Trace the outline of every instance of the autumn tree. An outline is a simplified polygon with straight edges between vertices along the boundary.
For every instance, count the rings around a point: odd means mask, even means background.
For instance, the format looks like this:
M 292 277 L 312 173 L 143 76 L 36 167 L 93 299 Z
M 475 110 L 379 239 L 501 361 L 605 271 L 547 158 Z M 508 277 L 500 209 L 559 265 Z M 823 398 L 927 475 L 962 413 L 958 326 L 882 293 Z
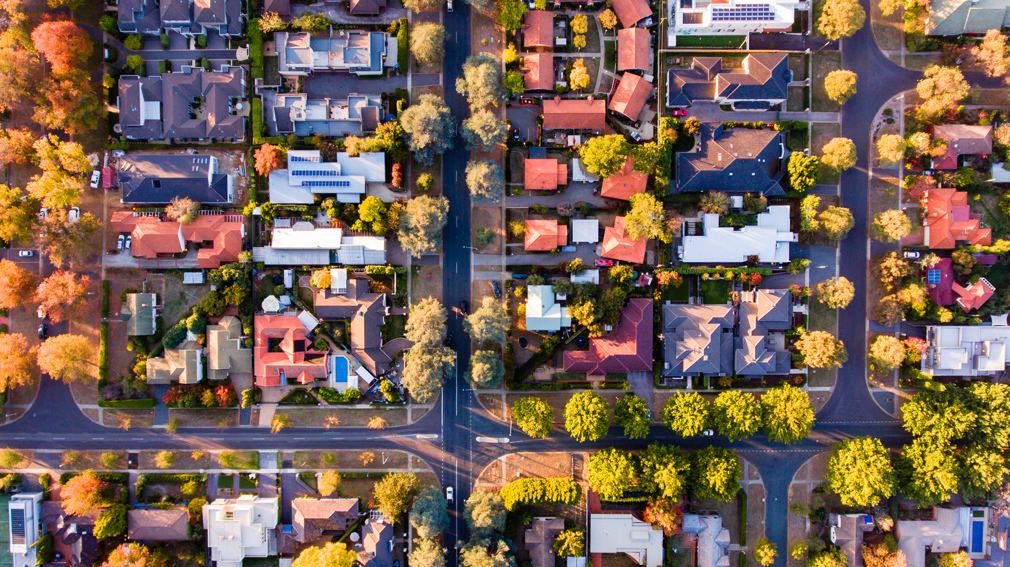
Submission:
M 498 144 L 506 143 L 508 132 L 508 124 L 504 121 L 498 119 L 491 111 L 484 110 L 473 114 L 462 122 L 461 134 L 467 145 L 467 149 L 472 149 L 483 152 L 492 151 Z
M 894 494 L 895 475 L 888 452 L 878 438 L 862 437 L 843 441 L 835 444 L 828 465 L 827 481 L 829 489 L 838 496 L 844 506 L 870 507 L 875 505 L 883 498 L 887 498 Z
M 905 4 L 904 0 L 879 0 L 878 5 L 882 14 L 885 18 L 890 16 L 895 12 L 904 8 Z
M 445 197 L 430 197 L 426 195 L 422 195 L 409 200 L 400 217 L 399 223 L 398 238 L 403 249 L 414 257 L 419 258 L 425 253 L 436 252 L 438 245 L 438 240 L 447 221 L 449 202 Z
M 453 138 L 456 132 L 456 123 L 448 107 L 440 97 L 432 94 L 426 94 L 421 96 L 417 102 L 403 111 L 400 121 L 404 134 L 404 141 L 419 163 L 429 166 L 433 163 L 436 155 L 441 155 L 453 147 Z
M 571 436 L 580 442 L 588 440 L 594 441 L 606 435 L 610 420 L 610 413 L 605 400 L 600 395 L 590 391 L 583 391 L 572 396 L 566 404 L 564 412 L 564 419 L 565 427 Z
M 341 481 L 340 473 L 331 470 L 320 473 L 317 483 L 317 489 L 321 496 L 328 497 L 336 491 Z
M 889 166 L 898 164 L 903 159 L 907 146 L 904 138 L 898 134 L 884 134 L 877 140 L 877 151 L 879 159 L 882 165 Z
M 755 560 L 761 565 L 765 567 L 769 566 L 773 564 L 777 555 L 777 546 L 767 538 L 760 538 L 756 543 L 754 554 Z
M 91 367 L 95 366 L 92 360 L 94 349 L 86 337 L 72 334 L 61 334 L 49 338 L 40 345 L 37 352 L 37 361 L 41 371 L 55 379 L 59 379 L 69 383 L 88 380 L 92 378 Z
M 38 25 L 31 34 L 31 38 L 36 50 L 51 64 L 54 73 L 60 73 L 80 68 L 86 63 L 93 51 L 93 44 L 86 31 L 69 21 L 62 20 L 44 22 Z
M 415 23 L 410 29 L 410 51 L 418 62 L 425 64 L 433 64 L 441 62 L 444 50 L 445 34 L 445 29 L 443 25 L 438 23 L 425 22 L 423 23 Z
M 751 394 L 739 391 L 733 390 L 722 392 L 716 397 L 712 407 L 712 416 L 716 426 L 721 434 L 726 436 L 732 441 L 745 438 L 757 432 L 761 425 L 762 416 L 760 403 Z
M 498 61 L 490 55 L 482 53 L 468 57 L 464 63 L 461 77 L 456 80 L 456 91 L 467 99 L 473 112 L 479 111 L 489 107 L 496 107 L 506 99 L 506 92 L 502 85 L 501 67 Z
M 22 28 L 8 27 L 6 32 L 0 34 L 0 111 L 6 112 L 11 110 L 22 101 L 30 98 L 43 78 L 44 66 L 38 53 L 33 46 L 30 35 Z M 14 16 L 10 10 L 6 14 L 13 22 L 20 19 Z
M 30 348 L 26 337 L 21 334 L 0 333 L 0 390 L 5 390 L 27 384 L 31 381 L 36 365 L 36 353 L 34 348 Z
M 16 263 L 6 259 L 0 259 L 0 309 L 14 309 L 27 305 L 33 298 L 38 279 L 35 274 L 22 268 Z
M 667 215 L 663 204 L 650 193 L 638 193 L 630 197 L 631 209 L 625 214 L 625 225 L 628 236 L 633 239 L 645 238 L 650 239 L 657 239 L 665 243 L 672 241 L 672 234 L 668 227 Z
M 311 546 L 304 548 L 292 562 L 292 567 L 351 567 L 356 564 L 358 556 L 354 550 L 348 548 L 347 544 L 341 543 L 328 542 L 323 547 Z
M 850 210 L 846 208 L 837 206 L 829 206 L 817 215 L 819 226 L 819 233 L 826 239 L 836 242 L 843 240 L 854 226 L 855 222 Z
M 840 172 L 844 171 L 850 168 L 855 164 L 857 157 L 856 147 L 852 140 L 845 138 L 834 138 L 823 146 L 821 161 L 825 164 Z
M 933 119 L 946 112 L 954 109 L 969 95 L 970 87 L 959 68 L 931 65 L 924 70 L 924 78 L 919 81 L 916 86 L 916 91 L 922 101 L 919 108 L 925 119 Z
M 166 214 L 169 219 L 177 221 L 182 224 L 188 224 L 198 219 L 200 208 L 200 204 L 193 200 L 187 197 L 174 197 L 166 208 Z
M 375 484 L 373 495 L 376 505 L 383 514 L 393 522 L 398 521 L 413 501 L 419 484 L 417 477 L 412 473 L 393 473 L 385 476 Z
M 760 401 L 763 417 L 762 427 L 770 440 L 786 443 L 797 443 L 808 435 L 814 423 L 814 411 L 808 393 L 788 384 L 784 384 L 767 391 L 761 396 Z
M 68 319 L 80 309 L 91 285 L 91 280 L 87 275 L 81 276 L 69 271 L 57 270 L 39 284 L 36 294 L 38 300 L 52 321 L 59 322 Z
M 847 354 L 843 343 L 830 334 L 824 331 L 812 331 L 801 334 L 800 339 L 796 342 L 796 346 L 802 356 L 806 365 L 812 368 L 826 368 L 832 366 L 841 367 L 847 358 Z
M 857 0 L 825 0 L 820 6 L 820 12 L 816 24 L 816 30 L 818 34 L 832 41 L 851 36 L 863 26 L 866 16 L 865 12 Z
M 617 18 L 615 13 L 609 8 L 607 8 L 598 15 L 599 22 L 605 30 L 611 30 L 616 26 L 617 22 Z
M 579 155 L 586 170 L 597 175 L 602 179 L 606 178 L 620 170 L 631 151 L 631 146 L 622 134 L 592 137 L 579 148 Z
M 881 212 L 874 216 L 871 228 L 871 235 L 877 240 L 884 242 L 896 242 L 908 235 L 912 229 L 911 221 L 903 211 L 896 209 Z
M 884 372 L 888 372 L 900 366 L 904 360 L 906 351 L 905 346 L 902 341 L 892 335 L 881 334 L 876 337 L 871 344 L 869 354 L 869 359 L 877 371 Z
M 421 539 L 416 541 L 410 554 L 408 560 L 410 567 L 445 567 L 445 558 L 446 550 L 437 540 L 431 539 Z
M 838 69 L 827 74 L 824 80 L 824 87 L 827 94 L 830 99 L 840 104 L 844 104 L 849 98 L 856 94 L 857 74 L 851 71 L 842 69 Z
M 911 266 L 897 252 L 891 251 L 877 258 L 873 267 L 873 272 L 879 279 L 885 290 L 890 290 L 906 276 L 913 273 Z
M 445 0 L 406 0 L 402 3 L 404 7 L 409 9 L 416 13 L 423 12 L 434 12 L 441 11 L 445 6 Z
M 590 76 L 582 58 L 576 58 L 573 62 L 569 75 L 569 84 L 572 91 L 576 91 L 588 87 L 590 80 Z
M 540 398 L 527 396 L 517 400 L 511 407 L 511 415 L 520 429 L 530 437 L 539 438 L 547 438 L 553 430 L 554 410 L 547 402 Z
M 255 166 L 255 170 L 261 177 L 268 177 L 269 173 L 275 170 L 286 167 L 286 151 L 282 148 L 269 144 L 263 144 L 254 151 L 253 155 Z
M 696 392 L 677 393 L 670 397 L 663 409 L 663 418 L 664 424 L 676 433 L 684 437 L 688 437 L 700 434 L 704 430 L 710 411 L 709 402 Z
M 270 33 L 283 30 L 287 27 L 287 23 L 282 16 L 275 12 L 264 12 L 259 19 L 259 29 L 264 33 Z
M 706 213 L 720 215 L 727 213 L 730 210 L 731 202 L 729 195 L 723 192 L 712 191 L 704 193 L 698 203 L 699 208 Z
M 73 70 L 60 73 L 55 72 L 45 79 L 35 98 L 35 112 L 32 119 L 44 128 L 52 130 L 62 130 L 71 136 L 79 136 L 94 130 L 103 111 L 102 103 L 91 88 L 88 74 L 83 71 Z
M 815 156 L 809 156 L 802 152 L 794 152 L 790 155 L 787 165 L 787 169 L 789 177 L 789 183 L 794 190 L 800 192 L 805 192 L 816 184 L 819 174 L 820 159 Z
M 987 75 L 991 77 L 1001 77 L 1007 75 L 1010 70 L 1010 56 L 1008 56 L 1007 37 L 1002 34 L 999 28 L 988 30 L 980 44 L 972 47 L 969 51 L 971 57 L 983 66 Z
M 928 132 L 917 132 L 910 135 L 907 142 L 907 146 L 912 150 L 915 155 L 920 156 L 929 154 L 932 148 L 932 138 Z M 906 183 L 910 183 L 922 178 L 932 180 L 935 184 L 935 179 L 931 176 L 905 176 Z M 906 186 L 906 191 L 908 190 Z
M 472 196 L 485 199 L 491 202 L 499 202 L 504 194 L 504 174 L 497 162 L 490 160 L 472 161 L 467 163 L 465 174 L 466 182 Z
M 106 486 L 92 471 L 88 470 L 72 478 L 62 485 L 60 491 L 64 513 L 79 516 L 84 515 L 103 504 L 102 493 Z
M 867 545 L 863 545 L 861 553 L 865 567 L 905 567 L 907 563 L 904 552 L 898 549 L 897 543 L 892 534 L 886 534 L 883 539 L 875 544 Z
M 482 301 L 481 306 L 468 315 L 463 323 L 463 329 L 478 343 L 489 341 L 504 343 L 511 327 L 511 316 L 501 303 L 491 296 L 485 296 Z
M 145 546 L 139 543 L 123 543 L 110 553 L 102 567 L 155 567 L 156 562 L 152 558 L 149 549 Z
M 14 129 L 9 129 L 0 131 L 0 164 L 24 164 L 31 160 L 35 155 L 33 145 L 35 138 L 34 134 L 26 128 Z
M 847 307 L 854 298 L 855 294 L 855 287 L 847 278 L 841 277 L 835 277 L 820 282 L 816 287 L 815 296 L 819 302 L 833 309 L 843 308 Z

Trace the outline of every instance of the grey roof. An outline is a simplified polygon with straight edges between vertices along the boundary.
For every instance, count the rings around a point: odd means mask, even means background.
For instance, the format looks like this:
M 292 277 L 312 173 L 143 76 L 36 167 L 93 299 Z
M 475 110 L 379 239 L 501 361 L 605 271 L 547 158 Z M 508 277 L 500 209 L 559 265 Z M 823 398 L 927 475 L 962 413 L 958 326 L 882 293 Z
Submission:
M 709 57 L 696 57 L 692 62 L 692 67 L 687 69 L 670 69 L 668 73 L 667 92 L 667 105 L 671 107 L 689 106 L 695 100 L 718 100 L 727 102 L 746 101 L 784 101 L 787 97 L 787 88 L 793 74 L 788 67 L 788 53 L 753 53 L 744 58 L 742 69 L 722 69 L 721 58 Z
M 165 155 L 153 154 L 151 155 L 130 155 L 119 158 L 117 167 L 118 177 L 122 186 L 122 203 L 155 204 L 169 203 L 174 197 L 186 197 L 203 204 L 229 204 L 229 175 L 217 173 L 217 158 L 207 155 L 191 155 L 187 154 Z
M 769 331 L 783 331 L 791 329 L 792 317 L 792 302 L 789 290 L 783 289 L 762 289 L 754 291 L 742 293 L 740 301 L 740 319 L 741 335 L 752 334 L 763 334 Z
M 268 246 L 261 249 L 254 248 L 254 261 L 262 261 L 267 265 L 287 265 L 291 266 L 312 265 L 329 265 L 331 262 L 331 250 L 299 250 L 277 249 Z M 262 250 L 262 260 L 256 257 L 258 250 Z
M 696 153 L 677 153 L 677 192 L 696 192 L 719 191 L 733 193 L 757 192 L 765 195 L 784 196 L 785 192 L 780 183 L 784 170 L 782 163 L 784 144 L 782 134 L 768 129 L 735 128 L 727 130 L 720 124 L 703 124 L 700 133 L 700 150 Z
M 160 0 L 160 4 L 161 18 L 163 22 L 185 22 L 189 23 L 191 21 L 190 10 L 190 4 L 193 0 Z
M 163 96 L 163 82 L 161 76 L 146 77 L 142 78 L 137 76 L 121 76 L 118 83 L 118 90 L 119 122 L 124 137 L 136 139 L 160 139 L 163 134 L 162 121 L 161 117 Z
M 127 323 L 127 336 L 149 336 L 154 334 L 155 328 L 154 306 L 156 305 L 156 295 L 152 293 L 135 293 L 126 295 L 126 301 L 121 309 L 121 319 Z
M 142 33 L 155 34 L 160 32 L 161 26 L 160 12 L 156 0 L 119 0 L 118 6 L 118 23 L 120 31 L 124 33 Z
M 349 13 L 356 15 L 376 15 L 387 5 L 386 0 L 350 0 L 349 7 Z
M 119 78 L 120 123 L 125 137 L 135 139 L 179 138 L 183 139 L 210 138 L 245 139 L 246 117 L 233 113 L 233 100 L 246 98 L 243 67 L 227 67 L 223 70 L 211 72 L 199 68 L 147 78 L 132 76 Z
M 276 13 L 282 16 L 290 15 L 290 0 L 265 0 L 263 11 Z
M 203 26 L 218 26 L 226 23 L 226 0 L 193 0 L 193 22 Z
M 736 350 L 734 362 L 735 374 L 742 376 L 757 376 L 783 374 L 788 374 L 791 366 L 791 356 L 789 352 L 771 350 L 767 344 L 767 337 L 758 335 L 747 335 L 737 339 L 739 346 Z
M 932 0 L 930 4 L 929 18 L 927 23 L 928 35 L 957 35 L 973 33 L 984 34 L 990 29 L 999 29 L 1006 26 L 1010 26 L 1010 0 Z
M 676 305 L 668 304 L 663 306 L 664 362 L 663 376 L 685 376 L 698 374 L 715 375 L 723 375 L 732 374 L 733 341 L 732 332 L 736 317 L 735 308 L 731 305 Z

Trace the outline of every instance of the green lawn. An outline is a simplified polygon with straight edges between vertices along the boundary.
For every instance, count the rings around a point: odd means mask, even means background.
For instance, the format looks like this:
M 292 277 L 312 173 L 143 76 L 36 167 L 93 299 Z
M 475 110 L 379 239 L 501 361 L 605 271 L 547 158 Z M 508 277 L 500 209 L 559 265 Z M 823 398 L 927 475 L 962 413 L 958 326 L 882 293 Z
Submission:
M 840 125 L 836 123 L 830 123 L 816 122 L 811 124 L 811 154 L 820 157 L 822 154 L 822 147 L 832 139 L 840 135 Z M 818 183 L 830 185 L 838 184 L 840 178 L 839 174 L 835 169 L 822 163 L 819 170 L 819 176 Z
M 258 479 L 251 478 L 248 473 L 245 474 L 239 474 L 239 489 L 252 489 L 257 488 L 258 484 Z
M 689 301 L 690 293 L 690 286 L 687 281 L 683 281 L 683 283 L 678 287 L 669 286 L 663 290 L 662 297 L 662 301 L 672 301 L 678 303 L 686 303 Z
M 727 303 L 729 299 L 729 282 L 722 280 L 705 280 L 701 282 L 701 289 L 702 299 L 704 304 L 712 304 L 723 305 Z
M 677 47 L 710 47 L 733 48 L 739 48 L 743 47 L 746 41 L 746 36 L 676 36 Z
M 286 405 L 313 406 L 320 405 L 318 401 L 308 390 L 302 389 L 296 389 L 291 392 L 280 401 L 278 405 Z
M 382 338 L 383 342 L 387 342 L 393 339 L 404 336 L 407 316 L 405 315 L 391 315 L 386 318 L 385 324 L 382 327 Z
M 604 65 L 607 70 L 611 72 L 616 72 L 617 56 L 617 41 L 604 41 Z
M 836 112 L 840 109 L 840 105 L 829 98 L 824 87 L 824 80 L 828 73 L 841 68 L 841 53 L 837 51 L 821 50 L 813 54 L 811 85 L 813 89 L 812 98 L 812 112 Z

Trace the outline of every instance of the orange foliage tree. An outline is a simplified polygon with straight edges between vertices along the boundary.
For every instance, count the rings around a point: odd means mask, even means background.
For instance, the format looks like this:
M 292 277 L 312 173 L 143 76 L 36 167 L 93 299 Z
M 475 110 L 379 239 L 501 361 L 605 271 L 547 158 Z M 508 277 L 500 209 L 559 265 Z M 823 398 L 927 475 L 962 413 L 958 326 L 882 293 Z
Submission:
M 22 306 L 32 299 L 37 283 L 36 275 L 22 268 L 14 262 L 4 259 L 0 263 L 0 308 L 10 309 Z
M 14 163 L 21 164 L 27 163 L 35 154 L 33 146 L 35 139 L 34 134 L 24 127 L 20 129 L 10 129 L 3 131 L 3 135 L 0 135 L 0 164 Z
M 254 152 L 255 169 L 260 176 L 266 177 L 272 171 L 283 167 L 283 163 L 286 157 L 284 152 L 276 146 L 269 144 L 264 144 Z
M 62 129 L 72 136 L 82 135 L 94 129 L 97 125 L 98 119 L 103 109 L 101 102 L 91 88 L 87 73 L 77 70 L 71 70 L 60 73 L 55 73 L 45 82 L 35 100 L 36 104 L 33 120 L 45 128 L 52 129 Z
M 110 553 L 103 567 L 146 567 L 151 561 L 150 553 L 147 547 L 138 543 L 124 543 Z
M 92 360 L 95 350 L 87 338 L 81 335 L 63 334 L 49 338 L 40 345 L 37 355 L 37 362 L 42 372 L 49 374 L 52 378 L 62 380 L 68 383 L 91 379 L 90 366 L 96 366 Z
M 87 33 L 81 28 L 69 21 L 52 21 L 40 23 L 33 31 L 31 37 L 36 50 L 51 64 L 53 71 L 58 73 L 73 70 L 83 66 L 93 52 L 93 44 Z
M 60 270 L 55 272 L 38 285 L 37 296 L 40 303 L 46 310 L 50 319 L 56 323 L 67 319 L 79 309 L 90 287 L 91 279 L 87 276 L 79 276 L 72 272 Z
M 88 470 L 74 477 L 61 487 L 60 493 L 62 500 L 62 506 L 67 515 L 84 515 L 103 504 L 102 492 L 106 485 L 92 471 Z
M 0 334 L 0 390 L 28 384 L 35 366 L 35 348 L 29 348 L 27 340 L 23 334 Z

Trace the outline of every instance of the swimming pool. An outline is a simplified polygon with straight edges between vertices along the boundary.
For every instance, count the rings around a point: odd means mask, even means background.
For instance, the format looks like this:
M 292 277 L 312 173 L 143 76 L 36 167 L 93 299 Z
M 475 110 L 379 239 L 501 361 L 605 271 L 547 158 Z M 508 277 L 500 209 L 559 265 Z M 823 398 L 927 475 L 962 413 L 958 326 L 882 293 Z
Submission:
M 342 356 L 332 356 L 332 380 L 335 388 L 342 391 L 346 386 L 348 382 L 348 362 L 346 358 Z

